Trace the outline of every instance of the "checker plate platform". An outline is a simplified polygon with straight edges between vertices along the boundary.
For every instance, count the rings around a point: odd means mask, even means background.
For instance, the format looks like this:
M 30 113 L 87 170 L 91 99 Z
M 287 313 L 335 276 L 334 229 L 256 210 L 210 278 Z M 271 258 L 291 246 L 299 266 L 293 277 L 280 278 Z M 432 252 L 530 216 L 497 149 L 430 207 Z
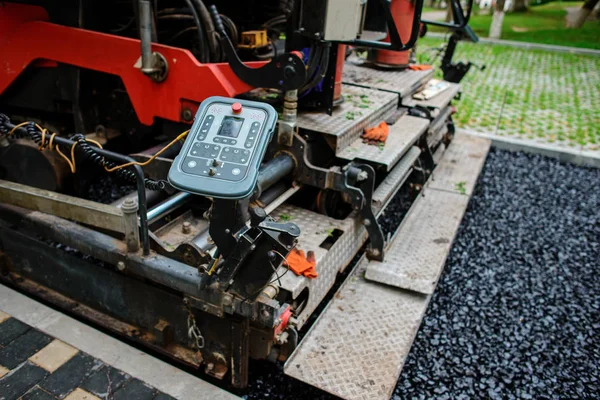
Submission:
M 297 117 L 297 125 L 300 129 L 325 134 L 336 153 L 340 151 L 353 142 L 359 137 L 365 127 L 378 123 L 388 114 L 397 108 L 399 100 L 397 95 L 393 93 L 385 93 L 375 90 L 348 85 L 342 85 L 342 93 L 344 100 L 338 107 L 334 108 L 332 116 L 319 112 L 300 112 Z
M 385 146 L 381 147 L 363 142 L 362 138 L 359 138 L 335 155 L 338 157 L 346 160 L 361 159 L 385 165 L 388 172 L 396 163 L 427 129 L 430 123 L 427 119 L 404 115 L 390 127 L 389 134 Z
M 352 62 L 346 62 L 344 65 L 342 81 L 346 84 L 375 89 L 396 93 L 402 98 L 413 94 L 419 90 L 424 84 L 430 80 L 434 73 L 434 69 L 420 71 L 416 71 L 407 69 L 401 70 L 394 70 L 378 69 L 361 65 L 356 65 Z
M 284 366 L 284 372 L 288 375 L 345 399 L 389 399 L 391 395 L 420 324 L 425 314 L 432 290 L 422 293 L 372 281 L 364 277 L 375 262 L 362 258 Z M 430 235 L 426 232 L 416 231 L 410 215 L 437 219 L 434 226 L 458 226 L 467 206 L 471 191 L 451 191 L 426 186 L 409 211 L 388 249 L 386 257 L 395 258 L 395 246 L 412 235 Z M 465 146 L 465 142 L 471 142 L 474 138 L 457 135 L 443 158 L 439 168 L 449 164 L 465 164 L 472 172 L 471 181 L 476 180 L 490 145 L 490 141 L 477 139 L 473 143 L 478 151 L 468 153 L 478 156 L 455 160 L 457 153 L 452 147 Z M 449 249 L 454 233 L 447 230 L 441 243 Z M 422 244 L 423 248 L 412 248 L 407 253 L 421 253 L 431 247 L 425 238 Z M 442 267 L 447 255 L 447 249 L 443 254 Z M 438 279 L 433 279 L 432 288 L 436 285 Z M 445 217 L 451 222 L 439 221 Z M 470 183 L 465 183 L 466 188 L 471 188 Z M 442 207 L 439 212 L 432 207 Z M 438 171 L 438 176 L 443 177 L 442 171 Z
M 426 294 L 432 294 L 443 269 L 447 256 L 489 149 L 489 141 L 466 135 L 457 135 L 446 151 L 427 184 L 420 200 L 406 217 L 383 262 L 369 262 L 366 273 L 366 279 Z

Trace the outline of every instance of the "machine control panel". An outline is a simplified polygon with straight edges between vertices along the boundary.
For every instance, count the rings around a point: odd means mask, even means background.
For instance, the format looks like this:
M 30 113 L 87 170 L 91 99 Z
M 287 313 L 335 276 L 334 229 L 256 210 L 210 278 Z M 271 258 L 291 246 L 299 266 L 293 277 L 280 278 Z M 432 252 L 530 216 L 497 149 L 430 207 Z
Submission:
M 247 197 L 252 193 L 258 178 L 258 171 L 268 144 L 272 137 L 277 119 L 277 112 L 269 104 L 221 97 L 210 97 L 202 103 L 196 115 L 194 123 L 180 153 L 176 158 L 169 172 L 168 180 L 175 188 L 192 193 L 220 198 L 235 199 Z

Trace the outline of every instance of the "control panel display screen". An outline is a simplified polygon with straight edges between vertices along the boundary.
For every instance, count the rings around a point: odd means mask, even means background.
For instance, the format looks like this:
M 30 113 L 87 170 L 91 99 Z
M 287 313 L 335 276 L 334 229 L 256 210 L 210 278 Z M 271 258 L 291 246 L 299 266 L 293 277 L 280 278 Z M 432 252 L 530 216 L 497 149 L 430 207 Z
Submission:
M 243 124 L 244 118 L 234 117 L 228 116 L 223 119 L 220 129 L 217 134 L 218 135 L 233 138 L 237 138 L 241 130 Z

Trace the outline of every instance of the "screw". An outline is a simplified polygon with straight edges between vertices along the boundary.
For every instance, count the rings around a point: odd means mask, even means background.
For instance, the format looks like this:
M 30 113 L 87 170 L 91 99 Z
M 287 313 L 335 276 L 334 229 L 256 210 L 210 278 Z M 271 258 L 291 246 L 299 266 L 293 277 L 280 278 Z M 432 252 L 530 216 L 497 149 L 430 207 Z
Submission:
M 125 266 L 126 267 L 124 262 L 123 261 L 119 261 L 117 264 L 117 267 L 119 271 L 121 271 L 125 270 Z
M 368 179 L 368 173 L 366 171 L 362 170 L 357 176 L 357 181 L 363 181 L 367 179 Z
M 184 221 L 182 225 L 182 231 L 184 234 L 188 234 L 191 233 L 191 223 L 188 221 Z
M 223 305 L 225 306 L 229 306 L 231 305 L 233 300 L 231 296 L 227 295 L 228 296 L 224 296 L 223 301 Z
M 182 111 L 181 116 L 184 121 L 188 121 L 192 120 L 193 116 L 191 110 L 187 108 L 184 108 Z
M 206 368 L 208 371 L 212 371 L 214 368 L 214 364 L 212 363 L 208 363 L 206 367 Z
M 262 312 L 262 316 L 265 318 L 269 318 L 270 314 L 267 310 L 263 310 Z
M 365 219 L 362 221 L 363 225 L 368 226 L 372 225 L 371 224 L 371 221 L 369 219 Z

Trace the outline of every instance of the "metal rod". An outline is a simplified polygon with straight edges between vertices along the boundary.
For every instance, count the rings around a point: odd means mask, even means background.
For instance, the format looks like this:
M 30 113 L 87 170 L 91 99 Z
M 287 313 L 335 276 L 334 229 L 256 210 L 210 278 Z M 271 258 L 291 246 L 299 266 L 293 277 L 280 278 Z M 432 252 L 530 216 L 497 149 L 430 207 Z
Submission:
M 281 154 L 263 165 L 260 169 L 257 185 L 255 191 L 256 197 L 260 197 L 264 191 L 278 182 L 293 171 L 295 167 L 295 162 L 291 155 L 285 154 Z
M 169 198 L 152 208 L 147 212 L 147 216 L 148 220 L 152 222 L 158 219 L 171 212 L 192 198 L 192 194 L 185 192 L 180 192 L 175 195 Z
M 149 74 L 154 72 L 151 47 L 152 37 L 151 10 L 151 6 L 149 0 L 139 0 L 139 18 L 140 20 L 139 24 L 141 49 L 142 65 L 141 71 L 146 74 Z

